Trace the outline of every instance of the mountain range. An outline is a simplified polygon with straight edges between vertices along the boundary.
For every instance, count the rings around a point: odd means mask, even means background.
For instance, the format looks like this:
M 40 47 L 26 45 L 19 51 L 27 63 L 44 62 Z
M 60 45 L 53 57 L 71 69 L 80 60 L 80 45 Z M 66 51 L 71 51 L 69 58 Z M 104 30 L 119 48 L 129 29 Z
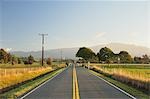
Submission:
M 128 44 L 114 43 L 108 43 L 110 44 L 105 44 L 89 47 L 87 48 L 91 48 L 96 54 L 101 48 L 106 47 L 110 48 L 114 53 L 119 53 L 121 51 L 128 51 L 129 53 L 132 57 L 137 56 L 141 56 L 145 54 L 150 55 L 150 48 L 141 46 L 134 45 L 132 44 Z M 79 49 L 81 47 L 75 47 L 73 48 L 67 48 L 55 49 L 45 50 L 45 57 L 57 58 L 61 58 L 62 55 L 62 58 L 71 59 L 75 59 L 75 55 Z M 36 58 L 40 58 L 41 56 L 41 51 L 33 51 L 29 52 L 19 51 L 12 51 L 11 53 L 17 56 L 21 56 L 26 57 L 30 55 L 30 54 L 34 56 Z

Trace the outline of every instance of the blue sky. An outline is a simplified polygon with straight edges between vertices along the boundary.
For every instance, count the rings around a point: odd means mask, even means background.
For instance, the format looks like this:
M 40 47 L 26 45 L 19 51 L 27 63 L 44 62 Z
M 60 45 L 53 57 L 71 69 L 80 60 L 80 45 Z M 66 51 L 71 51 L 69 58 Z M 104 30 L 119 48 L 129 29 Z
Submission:
M 105 1 L 104 0 L 94 1 L 67 1 L 33 0 L 1 0 L 0 3 L 0 38 L 0 45 L 4 48 L 10 48 L 13 50 L 29 51 L 40 50 L 41 48 L 41 37 L 37 34 L 42 33 L 46 33 L 49 35 L 45 39 L 45 48 L 48 49 L 85 46 L 92 46 L 102 44 L 111 43 L 116 42 L 114 43 L 119 43 L 134 44 L 142 46 L 150 47 L 150 34 L 149 36 L 150 19 L 149 21 L 150 13 L 149 2 L 145 0 L 135 0 L 129 1 L 131 0 L 125 1 L 121 0 L 113 1 L 109 0 Z

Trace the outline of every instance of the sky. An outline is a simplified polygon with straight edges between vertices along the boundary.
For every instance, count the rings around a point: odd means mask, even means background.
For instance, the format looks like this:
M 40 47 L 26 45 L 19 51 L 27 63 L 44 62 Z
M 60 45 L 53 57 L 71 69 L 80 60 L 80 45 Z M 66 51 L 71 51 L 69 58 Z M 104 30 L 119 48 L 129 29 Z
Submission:
M 133 44 L 141 46 L 150 47 L 150 2 L 147 0 L 96 0 L 92 1 L 88 0 L 80 0 L 76 1 L 72 0 L 55 0 L 57 1 L 49 0 L 1 0 L 0 3 L 0 47 L 15 51 L 36 51 L 41 49 L 41 37 L 38 33 L 45 33 L 49 35 L 45 37 L 45 49 L 69 48 L 73 47 L 92 46 L 103 44 L 112 43 L 118 43 Z

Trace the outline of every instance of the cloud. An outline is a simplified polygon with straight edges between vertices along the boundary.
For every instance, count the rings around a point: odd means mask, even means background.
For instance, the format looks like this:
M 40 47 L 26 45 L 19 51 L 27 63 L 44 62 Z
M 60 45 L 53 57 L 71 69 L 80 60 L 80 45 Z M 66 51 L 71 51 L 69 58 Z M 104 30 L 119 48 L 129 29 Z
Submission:
M 140 34 L 140 33 L 135 32 L 131 32 L 127 34 L 130 34 L 128 35 L 134 37 Z
M 13 48 L 5 48 L 5 51 L 10 52 L 12 49 Z
M 95 38 L 99 38 L 105 35 L 107 33 L 105 32 L 97 32 L 95 36 Z

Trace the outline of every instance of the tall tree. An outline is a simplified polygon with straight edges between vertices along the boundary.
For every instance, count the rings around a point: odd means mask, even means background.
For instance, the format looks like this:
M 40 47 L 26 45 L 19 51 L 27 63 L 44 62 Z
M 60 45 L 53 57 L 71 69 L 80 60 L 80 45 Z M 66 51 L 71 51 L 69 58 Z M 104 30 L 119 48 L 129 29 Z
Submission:
M 46 62 L 48 65 L 52 65 L 52 61 L 51 58 L 47 58 Z
M 7 52 L 3 49 L 0 49 L 0 63 L 7 63 L 9 60 L 9 56 Z
M 92 61 L 92 59 L 95 59 L 93 58 L 97 56 L 95 54 L 90 48 L 82 47 L 81 47 L 76 54 L 76 57 L 80 57 L 87 61 Z
M 12 56 L 9 52 L 7 56 L 8 56 L 8 62 L 11 62 L 12 58 Z
M 142 58 L 140 57 L 136 57 L 135 55 L 134 59 L 134 63 L 136 63 L 141 64 L 142 62 Z
M 111 59 L 114 55 L 113 51 L 109 48 L 105 47 L 103 48 L 101 48 L 99 52 L 98 51 L 97 55 L 99 59 L 99 61 L 107 61 L 111 60 Z
M 142 60 L 144 64 L 146 64 L 150 63 L 150 59 L 147 54 L 146 54 L 142 56 Z
M 22 58 L 18 57 L 18 64 L 22 64 L 23 62 Z
M 131 55 L 126 51 L 120 51 L 119 56 L 121 64 L 122 63 L 131 63 L 133 61 Z
M 11 61 L 12 65 L 19 63 L 18 62 L 18 57 L 17 57 L 14 55 L 13 54 L 11 59 L 13 59 Z
M 33 64 L 34 60 L 34 57 L 31 55 L 29 55 L 28 59 L 28 63 L 31 64 Z

